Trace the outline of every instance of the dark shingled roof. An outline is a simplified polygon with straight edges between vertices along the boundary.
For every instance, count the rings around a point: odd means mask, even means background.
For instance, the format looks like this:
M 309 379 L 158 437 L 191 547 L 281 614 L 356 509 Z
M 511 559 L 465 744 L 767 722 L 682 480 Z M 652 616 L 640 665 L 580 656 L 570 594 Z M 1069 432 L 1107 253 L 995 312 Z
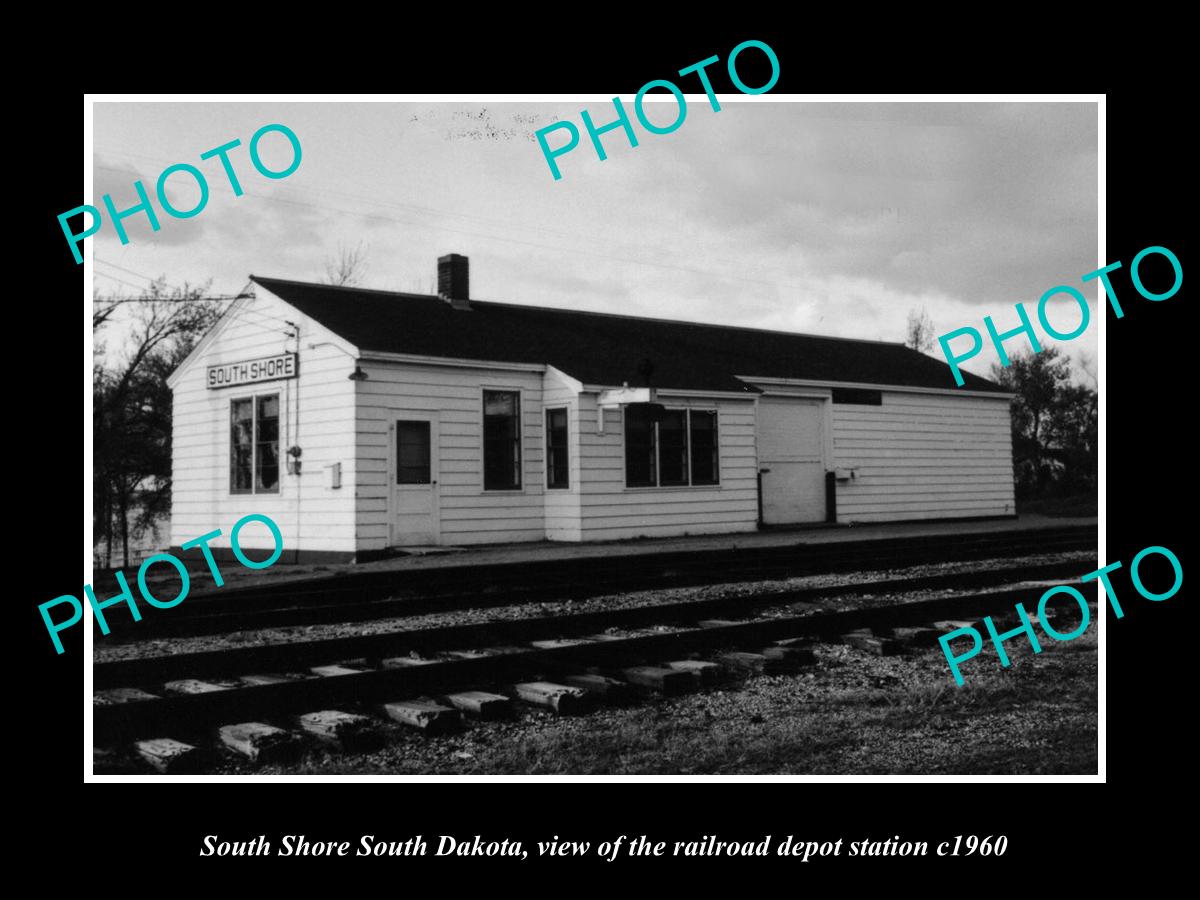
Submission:
M 471 300 L 471 310 L 456 310 L 439 297 L 330 286 L 251 276 L 255 282 L 362 350 L 461 359 L 552 365 L 587 385 L 643 386 L 640 364 L 648 358 L 654 366 L 651 384 L 656 388 L 745 392 L 756 390 L 734 375 L 761 376 L 825 381 L 953 389 L 954 380 L 947 364 L 897 344 Z M 965 389 L 999 392 L 1003 389 L 990 381 L 964 372 Z

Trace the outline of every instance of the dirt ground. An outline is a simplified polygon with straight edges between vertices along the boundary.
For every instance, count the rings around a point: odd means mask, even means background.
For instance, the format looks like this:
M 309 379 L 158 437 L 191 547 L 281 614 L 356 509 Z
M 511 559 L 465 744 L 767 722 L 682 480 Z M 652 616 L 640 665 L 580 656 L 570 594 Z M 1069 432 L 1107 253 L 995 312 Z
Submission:
M 955 687 L 942 653 L 937 648 L 881 658 L 842 645 L 818 644 L 816 666 L 801 675 L 759 676 L 679 698 L 649 698 L 630 708 L 606 709 L 575 719 L 524 708 L 509 722 L 468 723 L 460 734 L 428 737 L 389 724 L 386 747 L 370 754 L 334 753 L 315 748 L 295 766 L 254 768 L 227 759 L 217 771 L 233 774 L 622 774 L 1094 774 L 1097 770 L 1097 644 L 1095 624 L 1082 637 L 1060 644 L 1046 639 L 1039 655 L 1011 640 L 1007 646 L 1013 665 L 1003 670 L 990 650 L 963 665 L 964 687 Z

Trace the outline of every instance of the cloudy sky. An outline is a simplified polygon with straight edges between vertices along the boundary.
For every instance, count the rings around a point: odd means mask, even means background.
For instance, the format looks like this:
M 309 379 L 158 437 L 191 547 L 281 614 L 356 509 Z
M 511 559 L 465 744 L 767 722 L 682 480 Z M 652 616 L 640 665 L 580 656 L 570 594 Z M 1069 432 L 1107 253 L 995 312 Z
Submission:
M 141 215 L 127 221 L 130 243 L 122 246 L 108 224 L 93 239 L 97 293 L 135 293 L 160 274 L 173 284 L 209 280 L 218 293 L 237 293 L 250 274 L 318 281 L 340 245 L 366 248 L 365 287 L 429 293 L 435 288 L 436 257 L 453 251 L 469 256 L 473 298 L 901 342 L 909 309 L 926 307 L 938 334 L 994 316 L 1000 328 L 1017 324 L 1013 304 L 1024 300 L 1033 315 L 1038 297 L 1051 286 L 1072 283 L 1105 261 L 1097 259 L 1097 129 L 1095 104 L 843 104 L 723 101 L 719 113 L 702 96 L 690 97 L 684 125 L 670 135 L 651 135 L 636 125 L 640 145 L 632 149 L 619 129 L 603 136 L 609 159 L 598 160 L 579 121 L 585 107 L 598 125 L 611 120 L 612 102 L 506 103 L 99 103 L 94 108 L 94 206 L 109 192 L 118 210 L 137 203 L 133 182 L 140 178 L 151 193 L 159 173 L 172 163 L 189 162 L 207 174 L 212 196 L 195 218 L 173 219 L 160 212 L 161 230 L 152 232 Z M 279 122 L 290 127 L 302 141 L 303 163 L 286 179 L 268 180 L 252 168 L 246 144 L 260 125 Z M 557 120 L 574 120 L 583 135 L 579 147 L 558 159 L 564 177 L 554 181 L 532 132 Z M 229 154 L 246 193 L 236 198 L 217 160 L 200 161 L 200 153 L 236 138 L 243 144 Z M 168 198 L 182 210 L 196 204 L 196 182 L 180 172 L 168 181 Z M 291 159 L 286 139 L 276 133 L 261 143 L 264 163 L 280 169 Z M 1079 320 L 1070 301 L 1055 301 L 1050 320 L 1069 332 Z M 1096 356 L 1095 305 L 1092 327 L 1064 350 Z M 653 122 L 669 123 L 676 105 L 646 104 Z M 969 367 L 984 374 L 996 356 L 988 349 Z

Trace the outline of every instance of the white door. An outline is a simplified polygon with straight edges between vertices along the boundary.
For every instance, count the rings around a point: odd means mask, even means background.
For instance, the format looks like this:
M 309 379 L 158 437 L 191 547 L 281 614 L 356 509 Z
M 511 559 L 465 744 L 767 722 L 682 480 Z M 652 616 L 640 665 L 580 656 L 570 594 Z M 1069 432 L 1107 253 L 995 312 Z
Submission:
M 389 474 L 392 487 L 392 546 L 435 545 L 439 543 L 437 488 L 438 430 L 436 417 L 415 415 L 396 419 L 391 429 L 392 460 Z
M 765 524 L 821 523 L 826 517 L 824 443 L 824 400 L 769 398 L 764 397 L 759 401 L 758 418 L 758 449 L 760 470 L 765 470 L 762 475 L 763 520 Z

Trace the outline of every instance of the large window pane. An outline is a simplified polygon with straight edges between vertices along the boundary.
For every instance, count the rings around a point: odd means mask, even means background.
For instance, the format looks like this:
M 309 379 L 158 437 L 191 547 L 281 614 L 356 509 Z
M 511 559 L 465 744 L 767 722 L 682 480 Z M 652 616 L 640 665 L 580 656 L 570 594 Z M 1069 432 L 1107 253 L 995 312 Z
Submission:
M 521 465 L 520 446 L 520 401 L 518 392 L 484 391 L 484 490 L 503 489 L 519 489 L 521 485 L 520 469 Z
M 657 477 L 655 435 L 655 427 L 648 410 L 637 406 L 625 408 L 626 480 L 627 486 L 633 487 L 657 485 Z
M 252 489 L 252 452 L 249 445 L 234 447 L 231 468 L 231 493 L 249 493 Z
M 431 480 L 430 447 L 430 423 L 426 421 L 402 421 L 397 423 L 397 479 L 399 484 L 429 484 Z
M 665 410 L 659 425 L 659 442 L 660 484 L 665 486 L 687 485 L 688 481 L 686 410 Z
M 277 450 L 277 442 L 259 444 L 257 449 L 256 472 L 257 477 L 256 492 L 274 492 L 278 489 L 279 470 Z
M 231 493 L 247 493 L 253 490 L 253 405 L 250 399 L 231 401 L 231 426 L 230 489 Z
M 547 467 L 547 487 L 552 488 L 567 488 L 569 484 L 569 459 L 568 450 L 567 409 L 554 409 L 546 411 Z
M 278 394 L 257 397 L 256 434 L 256 491 L 273 492 L 278 489 L 279 479 L 278 438 L 278 423 L 279 407 Z
M 719 480 L 719 466 L 717 432 L 717 412 L 691 410 L 690 415 L 690 434 L 692 477 L 692 484 L 717 484 Z

